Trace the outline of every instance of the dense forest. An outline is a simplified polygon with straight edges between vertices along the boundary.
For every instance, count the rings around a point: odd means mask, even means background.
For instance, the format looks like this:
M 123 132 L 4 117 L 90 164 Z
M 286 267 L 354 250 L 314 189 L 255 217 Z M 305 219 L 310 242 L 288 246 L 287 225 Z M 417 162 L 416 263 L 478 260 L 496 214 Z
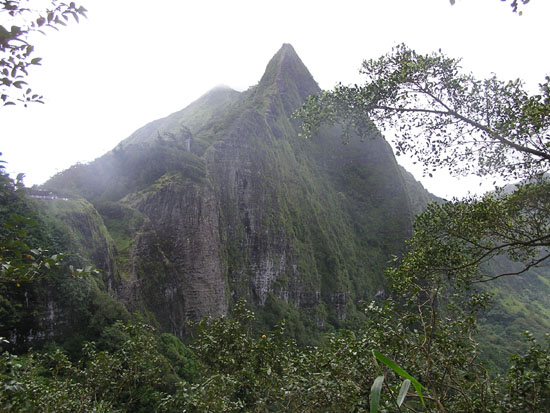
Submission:
M 25 188 L 22 175 L 12 179 L 0 163 L 0 410 L 8 412 L 375 412 L 379 411 L 494 412 L 550 411 L 550 364 L 549 307 L 550 185 L 547 178 L 550 158 L 550 76 L 540 86 L 539 94 L 529 94 L 520 80 L 479 79 L 462 71 L 459 61 L 440 52 L 423 55 L 401 44 L 385 55 L 363 63 L 364 85 L 321 91 L 290 45 L 285 44 L 270 62 L 259 84 L 242 93 L 222 88 L 210 92 L 184 110 L 144 126 L 98 160 L 63 171 L 41 187 Z M 27 28 L 0 29 L 3 74 L 2 99 L 5 105 L 38 103 L 43 98 L 24 87 L 26 68 L 40 63 L 20 41 L 28 34 L 86 14 L 85 8 L 52 1 L 53 9 L 34 17 Z M 511 184 L 481 196 L 445 201 L 432 196 L 396 164 L 390 148 L 379 131 L 385 127 L 397 129 L 396 154 L 413 155 L 429 174 L 443 168 L 458 176 L 471 173 L 484 177 L 500 177 Z M 3 1 L 4 11 L 13 15 L 35 13 L 16 1 Z M 514 13 L 529 1 L 511 2 Z

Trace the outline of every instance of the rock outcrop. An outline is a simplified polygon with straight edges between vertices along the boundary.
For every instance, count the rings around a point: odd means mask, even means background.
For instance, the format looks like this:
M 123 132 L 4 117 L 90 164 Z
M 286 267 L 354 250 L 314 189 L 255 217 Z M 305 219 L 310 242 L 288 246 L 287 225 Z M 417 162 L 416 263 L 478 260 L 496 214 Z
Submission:
M 286 43 L 270 61 L 260 82 L 242 94 L 225 87 L 217 87 L 183 110 L 144 126 L 110 152 L 87 165 L 76 165 L 45 183 L 45 188 L 84 196 L 96 207 L 117 247 L 116 293 L 129 307 L 152 313 L 166 330 L 182 335 L 186 321 L 204 316 L 227 313 L 235 299 L 243 297 L 258 309 L 265 323 L 270 326 L 283 317 L 292 319 L 297 332 L 345 325 L 360 317 L 359 301 L 372 299 L 383 285 L 382 272 L 392 255 L 399 254 L 412 229 L 411 185 L 405 180 L 388 144 L 378 132 L 365 141 L 355 140 L 343 146 L 337 129 L 323 129 L 310 141 L 299 136 L 299 124 L 291 115 L 309 95 L 319 92 L 317 84 L 292 47 Z

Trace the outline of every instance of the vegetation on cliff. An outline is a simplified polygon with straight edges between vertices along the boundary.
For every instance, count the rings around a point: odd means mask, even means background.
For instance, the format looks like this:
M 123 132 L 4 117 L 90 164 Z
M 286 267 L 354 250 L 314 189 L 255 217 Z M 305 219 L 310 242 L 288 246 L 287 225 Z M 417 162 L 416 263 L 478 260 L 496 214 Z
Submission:
M 183 110 L 144 126 L 102 157 L 87 165 L 76 165 L 52 178 L 44 187 L 88 200 L 98 211 L 118 249 L 114 254 L 113 279 L 122 281 L 113 285 L 115 293 L 131 307 L 143 309 L 156 317 L 163 329 L 182 336 L 186 320 L 195 320 L 202 315 L 227 313 L 237 298 L 246 298 L 258 312 L 260 321 L 272 328 L 284 318 L 288 319 L 287 332 L 303 343 L 314 344 L 323 338 L 321 332 L 345 326 L 358 326 L 364 316 L 359 306 L 384 290 L 383 271 L 391 257 L 402 252 L 405 239 L 411 234 L 413 215 L 426 206 L 430 196 L 397 166 L 390 147 L 376 130 L 367 142 L 352 142 L 344 147 L 337 141 L 340 130 L 327 127 L 314 142 L 298 137 L 299 125 L 291 116 L 310 94 L 320 92 L 317 84 L 292 47 L 286 43 L 270 61 L 259 83 L 242 94 L 223 87 L 214 89 Z
M 200 103 L 191 108 L 192 128 L 178 123 L 190 112 L 183 111 L 148 126 L 93 164 L 77 166 L 49 181 L 51 188 L 68 193 L 60 199 L 30 200 L 21 184 L 0 171 L 1 253 L 0 303 L 2 345 L 7 349 L 0 360 L 0 397 L 5 411 L 377 411 L 545 411 L 550 409 L 548 337 L 542 346 L 539 332 L 527 333 L 524 348 L 499 375 L 478 343 L 478 318 L 501 323 L 494 309 L 524 309 L 525 316 L 538 309 L 502 292 L 517 289 L 517 284 L 498 284 L 530 272 L 532 286 L 549 287 L 543 265 L 548 259 L 548 146 L 549 80 L 541 86 L 541 95 L 527 96 L 519 82 L 480 81 L 459 72 L 458 62 L 440 54 L 421 56 L 403 46 L 386 56 L 364 64 L 368 80 L 364 87 L 341 88 L 312 97 L 305 108 L 307 133 L 316 133 L 312 142 L 300 139 L 290 115 L 317 86 L 290 46 L 285 44 L 269 64 L 260 84 L 238 97 L 225 89 L 210 111 Z M 403 175 L 373 122 L 402 125 L 399 151 L 413 151 L 429 170 L 443 165 L 458 173 L 469 171 L 527 179 L 514 189 L 465 200 L 431 204 L 417 219 L 406 250 L 402 241 L 410 234 L 412 215 L 430 198 L 422 193 L 410 196 L 415 186 Z M 75 266 L 94 263 L 102 272 L 74 278 Z M 424 129 L 425 146 L 413 142 L 409 126 Z M 186 344 L 182 343 L 185 322 L 213 313 L 187 328 Z M 343 132 L 351 138 L 346 146 L 335 144 L 334 137 Z M 525 322 L 547 330 L 543 315 Z M 388 257 L 400 254 L 386 271 L 386 285 L 381 275 Z M 326 120 L 349 127 L 316 129 Z M 490 292 L 496 291 L 499 307 L 492 307 Z M 359 143 L 352 132 L 368 137 Z M 549 310 L 538 302 L 542 315 Z M 224 314 L 231 305 L 232 318 Z

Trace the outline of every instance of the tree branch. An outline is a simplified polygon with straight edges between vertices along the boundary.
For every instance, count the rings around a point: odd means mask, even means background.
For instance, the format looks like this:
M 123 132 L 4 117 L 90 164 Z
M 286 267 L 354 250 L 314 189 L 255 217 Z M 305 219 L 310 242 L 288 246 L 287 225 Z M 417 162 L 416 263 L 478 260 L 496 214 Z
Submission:
M 526 272 L 532 268 L 535 267 L 542 262 L 550 258 L 550 253 L 535 261 L 530 263 L 523 268 L 522 270 L 515 272 L 504 273 L 487 278 L 475 280 L 472 281 L 472 283 L 483 283 L 495 280 L 496 279 L 507 276 L 515 275 L 519 275 Z

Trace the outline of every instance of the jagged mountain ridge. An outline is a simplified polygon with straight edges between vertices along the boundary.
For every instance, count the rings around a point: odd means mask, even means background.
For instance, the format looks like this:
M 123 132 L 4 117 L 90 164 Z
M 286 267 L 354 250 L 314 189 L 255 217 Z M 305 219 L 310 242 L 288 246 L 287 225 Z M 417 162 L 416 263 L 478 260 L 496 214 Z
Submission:
M 151 312 L 166 330 L 182 335 L 187 321 L 211 314 L 225 314 L 235 299 L 242 296 L 259 309 L 266 324 L 271 325 L 284 316 L 293 320 L 297 332 L 324 329 L 353 323 L 360 314 L 356 309 L 360 300 L 369 300 L 383 287 L 382 272 L 391 256 L 402 252 L 404 240 L 411 234 L 413 214 L 411 191 L 417 191 L 403 175 L 389 146 L 379 133 L 367 140 L 341 144 L 339 129 L 323 128 L 311 141 L 298 137 L 299 125 L 291 116 L 307 97 L 321 90 L 292 47 L 286 43 L 270 61 L 260 82 L 241 94 L 226 87 L 214 89 L 181 111 L 148 124 L 120 143 L 115 149 L 87 165 L 77 165 L 57 175 L 45 184 L 45 188 L 86 198 L 100 214 L 111 237 L 103 242 L 116 245 L 115 252 L 90 260 L 101 267 L 113 293 L 130 308 Z M 427 199 L 425 194 L 415 198 L 415 212 L 420 199 Z

